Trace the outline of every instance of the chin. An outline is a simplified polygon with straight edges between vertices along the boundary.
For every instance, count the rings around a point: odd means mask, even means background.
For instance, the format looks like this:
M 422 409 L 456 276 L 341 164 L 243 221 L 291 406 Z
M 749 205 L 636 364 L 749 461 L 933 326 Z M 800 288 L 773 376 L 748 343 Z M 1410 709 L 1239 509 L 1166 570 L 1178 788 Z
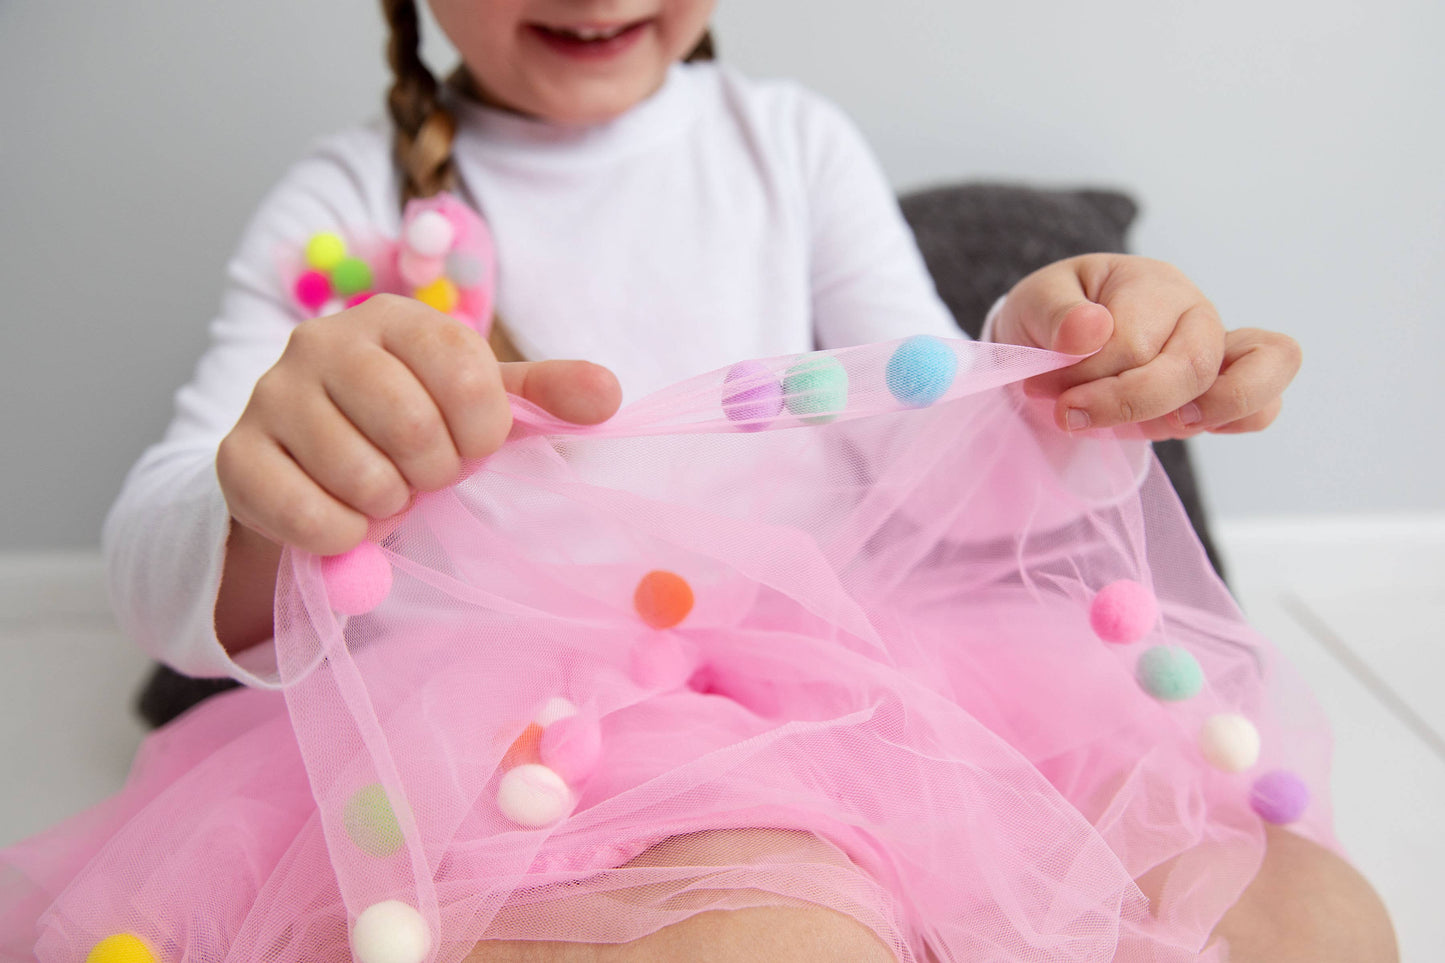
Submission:
M 652 83 L 589 85 L 583 88 L 557 92 L 538 105 L 535 115 L 550 122 L 571 126 L 584 126 L 606 122 L 615 119 L 650 96 L 661 86 L 663 77 Z

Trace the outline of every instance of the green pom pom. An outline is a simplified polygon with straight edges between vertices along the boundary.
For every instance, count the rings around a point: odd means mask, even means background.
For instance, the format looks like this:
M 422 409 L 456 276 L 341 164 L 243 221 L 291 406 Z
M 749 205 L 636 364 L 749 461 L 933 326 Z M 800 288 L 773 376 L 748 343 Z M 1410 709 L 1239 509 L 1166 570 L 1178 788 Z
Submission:
M 372 287 L 373 279 L 371 268 L 364 260 L 354 257 L 346 257 L 339 261 L 331 271 L 331 278 L 335 292 L 342 297 L 347 297 L 367 290 Z
M 403 834 L 385 791 L 380 784 L 372 784 L 364 787 L 352 796 L 345 807 L 344 824 L 351 839 L 364 852 L 377 857 L 387 857 L 397 852 L 403 845 Z
M 784 401 L 788 410 L 810 424 L 823 424 L 831 421 L 846 407 L 848 392 L 848 375 L 840 361 L 829 355 L 814 355 L 805 358 L 788 369 L 783 380 Z
M 1199 693 L 1204 683 L 1203 671 L 1194 656 L 1181 647 L 1156 646 L 1145 651 L 1140 657 L 1136 666 L 1136 677 L 1141 687 L 1153 697 L 1162 701 L 1179 701 L 1190 698 Z

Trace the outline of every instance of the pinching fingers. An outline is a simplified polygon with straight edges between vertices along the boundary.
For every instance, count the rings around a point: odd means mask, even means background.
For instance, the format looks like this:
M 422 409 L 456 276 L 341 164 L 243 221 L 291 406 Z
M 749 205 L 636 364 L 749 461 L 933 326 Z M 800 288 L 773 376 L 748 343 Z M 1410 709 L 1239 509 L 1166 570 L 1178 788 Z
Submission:
M 1059 395 L 1055 413 L 1058 424 L 1065 429 L 1104 428 L 1161 418 L 1207 393 L 1215 383 L 1225 352 L 1225 335 L 1217 315 L 1209 302 L 1197 302 L 1183 312 L 1161 349 L 1152 358 L 1126 359 L 1117 373 L 1075 385 Z

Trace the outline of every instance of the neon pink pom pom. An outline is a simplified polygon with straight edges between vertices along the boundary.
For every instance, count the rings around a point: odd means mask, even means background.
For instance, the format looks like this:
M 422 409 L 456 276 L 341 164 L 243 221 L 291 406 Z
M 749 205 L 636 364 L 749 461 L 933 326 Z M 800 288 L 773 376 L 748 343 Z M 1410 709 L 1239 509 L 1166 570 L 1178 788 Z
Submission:
M 423 257 L 404 250 L 400 255 L 398 261 L 398 269 L 404 280 L 413 287 L 424 287 L 442 277 L 444 270 L 444 261 L 440 258 Z
M 670 690 L 683 686 L 696 669 L 699 661 L 690 647 L 682 640 L 673 636 L 660 635 L 644 638 L 634 645 L 630 654 L 630 674 L 633 681 L 644 688 Z
M 332 608 L 340 614 L 349 616 L 363 614 L 376 608 L 390 593 L 393 578 L 391 566 L 381 548 L 373 542 L 366 541 L 344 554 L 326 557 L 321 560 L 321 572 Z
M 1095 633 L 1105 641 L 1117 643 L 1131 643 L 1145 637 L 1153 627 L 1158 616 L 1157 603 L 1152 592 L 1140 583 L 1130 580 L 1119 580 L 1108 585 L 1095 596 L 1090 611 L 1090 623 Z
M 299 304 L 309 312 L 316 312 L 332 297 L 332 283 L 327 275 L 317 270 L 309 270 L 302 273 L 296 280 L 293 291 L 295 297 Z
M 601 725 L 593 713 L 584 712 L 557 720 L 544 729 L 539 748 L 542 763 L 557 773 L 569 784 L 575 786 L 584 781 L 594 770 L 601 754 Z
M 364 291 L 353 295 L 345 301 L 345 307 L 349 309 L 365 302 L 376 294 L 372 291 Z

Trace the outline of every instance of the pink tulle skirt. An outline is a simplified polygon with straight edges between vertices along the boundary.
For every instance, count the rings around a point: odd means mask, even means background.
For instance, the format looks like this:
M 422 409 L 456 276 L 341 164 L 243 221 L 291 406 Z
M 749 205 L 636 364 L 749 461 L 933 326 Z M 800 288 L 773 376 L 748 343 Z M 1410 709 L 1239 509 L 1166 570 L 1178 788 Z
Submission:
M 0 958 L 65 963 L 141 947 L 162 963 L 459 962 L 483 939 L 629 942 L 709 909 L 824 906 L 863 924 L 901 961 L 1223 961 L 1208 934 L 1260 867 L 1267 819 L 1333 846 L 1327 795 L 1329 735 L 1318 709 L 1272 647 L 1250 629 L 1213 573 L 1147 443 L 1110 433 L 1066 437 L 1017 385 L 1070 359 L 1021 348 L 916 338 L 834 352 L 749 362 L 678 384 L 589 429 L 562 424 L 518 399 L 513 438 L 454 489 L 423 496 L 399 524 L 339 561 L 288 553 L 275 606 L 280 691 L 238 690 L 211 699 L 146 740 L 123 792 L 51 831 L 0 853 Z

